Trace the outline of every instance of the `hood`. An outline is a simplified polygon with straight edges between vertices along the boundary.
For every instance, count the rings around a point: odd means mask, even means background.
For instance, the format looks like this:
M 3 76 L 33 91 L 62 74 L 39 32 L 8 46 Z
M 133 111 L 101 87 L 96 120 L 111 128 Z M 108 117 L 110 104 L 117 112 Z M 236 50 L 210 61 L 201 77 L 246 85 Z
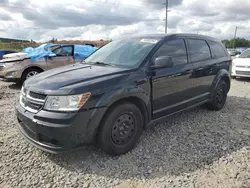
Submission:
M 111 78 L 118 77 L 127 73 L 128 69 L 117 67 L 97 65 L 91 65 L 79 63 L 69 65 L 50 70 L 35 76 L 25 81 L 24 86 L 26 88 L 40 93 L 53 94 L 58 94 L 60 95 L 67 94 L 73 90 L 73 89 L 77 89 L 84 86 L 87 90 L 91 90 L 90 85 L 97 82 L 99 83 Z
M 250 58 L 237 58 L 233 60 L 233 64 L 239 66 L 250 66 Z
M 12 53 L 10 54 L 4 55 L 2 60 L 0 61 L 3 63 L 15 61 L 19 61 L 24 59 L 25 58 L 26 58 L 27 53 Z

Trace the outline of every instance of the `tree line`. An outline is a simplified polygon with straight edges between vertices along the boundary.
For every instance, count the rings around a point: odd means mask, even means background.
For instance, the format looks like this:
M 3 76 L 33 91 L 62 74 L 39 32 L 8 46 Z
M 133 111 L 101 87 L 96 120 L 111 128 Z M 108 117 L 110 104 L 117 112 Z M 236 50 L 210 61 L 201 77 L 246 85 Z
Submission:
M 40 43 L 36 43 L 36 42 L 31 40 L 30 42 L 1 42 L 0 40 L 0 49 L 5 49 L 16 50 L 21 51 L 23 48 L 28 47 L 36 47 L 42 44 Z M 242 38 L 235 38 L 237 39 L 226 40 L 222 40 L 222 42 L 226 47 L 227 48 L 247 47 L 250 47 L 250 41 L 246 39 Z M 66 43 L 73 44 L 86 44 L 90 43 L 94 45 L 95 46 L 102 46 L 111 41 L 106 41 L 102 40 L 98 41 L 82 41 L 78 40 L 70 41 L 59 41 L 55 38 L 53 38 L 49 41 L 47 42 L 52 43 L 59 43 L 68 44 Z
M 250 41 L 246 39 L 242 38 L 235 38 L 237 39 L 226 40 L 222 40 L 222 42 L 226 47 L 227 48 L 231 48 L 246 47 L 250 47 Z

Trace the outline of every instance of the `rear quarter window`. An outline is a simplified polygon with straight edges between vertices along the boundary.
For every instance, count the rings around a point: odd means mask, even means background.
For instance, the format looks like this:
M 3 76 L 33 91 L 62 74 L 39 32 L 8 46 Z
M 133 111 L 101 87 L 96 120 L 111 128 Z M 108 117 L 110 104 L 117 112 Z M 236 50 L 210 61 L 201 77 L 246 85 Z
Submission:
M 206 41 L 201 39 L 188 39 L 189 51 L 189 53 L 191 57 L 191 61 L 193 62 L 204 61 L 210 59 L 211 59 L 211 53 L 208 45 Z
M 218 58 L 222 57 L 226 57 L 227 55 L 226 51 L 225 51 L 221 45 L 222 44 L 220 44 L 217 42 L 212 41 L 208 41 L 210 47 L 213 54 L 213 56 L 217 57 Z

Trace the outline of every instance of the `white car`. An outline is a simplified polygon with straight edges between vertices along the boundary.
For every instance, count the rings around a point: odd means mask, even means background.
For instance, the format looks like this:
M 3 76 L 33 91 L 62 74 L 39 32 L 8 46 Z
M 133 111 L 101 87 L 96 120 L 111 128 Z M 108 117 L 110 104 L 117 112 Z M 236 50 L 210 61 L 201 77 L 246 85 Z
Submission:
M 232 72 L 231 74 L 233 78 L 236 77 L 250 77 L 250 49 L 248 49 L 244 51 L 241 55 L 234 59 L 233 58 L 232 67 Z

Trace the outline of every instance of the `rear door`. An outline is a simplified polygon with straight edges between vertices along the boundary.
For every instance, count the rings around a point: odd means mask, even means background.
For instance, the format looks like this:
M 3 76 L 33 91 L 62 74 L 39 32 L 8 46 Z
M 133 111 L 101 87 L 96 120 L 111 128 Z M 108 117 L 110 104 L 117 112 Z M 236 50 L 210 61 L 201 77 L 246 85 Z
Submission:
M 192 77 L 194 85 L 194 92 L 197 97 L 200 97 L 201 102 L 203 99 L 204 101 L 204 97 L 208 97 L 210 93 L 210 89 L 215 77 L 219 71 L 225 60 L 226 53 L 222 47 L 218 46 L 217 42 L 208 41 L 203 39 L 189 38 L 187 40 L 188 45 L 188 49 L 190 56 L 190 60 L 194 67 L 194 71 L 192 75 Z
M 74 63 L 74 57 L 73 59 L 74 51 L 74 45 L 64 45 L 66 46 L 61 46 L 51 51 L 57 55 L 54 57 L 49 57 L 47 61 L 48 68 L 50 69 Z
M 153 57 L 153 59 L 162 56 L 171 56 L 173 59 L 174 66 L 170 68 L 163 68 L 154 70 L 154 74 L 152 77 L 152 96 L 153 118 L 156 119 L 162 117 L 182 109 L 185 108 L 190 98 L 192 98 L 193 93 L 192 92 L 193 85 L 192 80 L 190 77 L 193 70 L 192 64 L 188 63 L 187 51 L 186 46 L 185 40 L 182 38 L 174 38 L 172 39 L 168 39 L 158 50 Z

